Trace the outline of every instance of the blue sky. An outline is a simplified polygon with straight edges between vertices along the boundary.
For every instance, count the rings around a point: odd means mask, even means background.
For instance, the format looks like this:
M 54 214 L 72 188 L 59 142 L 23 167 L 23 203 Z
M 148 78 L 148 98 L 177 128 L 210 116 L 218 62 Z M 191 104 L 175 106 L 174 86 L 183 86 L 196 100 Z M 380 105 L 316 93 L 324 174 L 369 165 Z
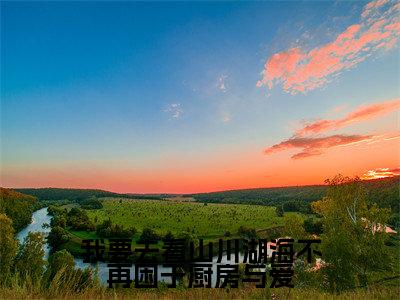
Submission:
M 250 163 L 249 170 L 258 170 L 247 178 L 259 176 L 258 158 L 271 174 L 278 172 L 280 159 L 290 161 L 290 155 L 268 163 L 269 157 L 260 156 L 264 148 L 288 138 L 301 120 L 329 117 L 333 108 L 345 104 L 349 111 L 363 104 L 380 102 L 398 97 L 398 54 L 396 50 L 376 52 L 353 68 L 346 69 L 327 84 L 304 93 L 292 94 L 277 86 L 270 90 L 255 85 L 263 76 L 264 64 L 274 54 L 297 46 L 305 51 L 331 42 L 351 25 L 358 22 L 367 2 L 201 2 L 194 3 L 174 2 L 113 2 L 1 2 L 1 73 L 2 181 L 7 185 L 63 186 L 87 181 L 87 186 L 118 190 L 151 192 L 174 186 L 173 191 L 181 191 L 175 182 L 203 180 L 208 175 L 197 162 L 206 162 L 204 166 L 214 166 L 220 177 L 224 177 L 227 167 L 234 169 L 240 155 L 253 153 L 257 159 L 242 159 Z M 74 171 L 81 168 L 100 170 L 105 173 L 137 174 L 146 174 L 145 189 L 136 181 L 121 186 L 105 179 L 98 186 L 89 180 L 90 174 L 74 180 Z M 240 176 L 203 189 L 242 187 Z M 362 130 L 374 131 L 378 126 L 395 131 L 394 124 L 377 123 L 371 128 L 361 125 Z M 189 174 L 168 184 L 168 172 L 185 172 Z M 28 167 L 44 181 L 33 181 L 22 173 Z M 247 181 L 250 186 L 281 184 L 273 181 Z M 47 180 L 62 169 L 67 171 L 57 181 Z M 151 185 L 152 181 L 165 182 L 165 186 Z M 321 171 L 320 177 L 311 177 L 310 182 L 324 177 Z M 347 129 L 349 134 L 359 127 Z

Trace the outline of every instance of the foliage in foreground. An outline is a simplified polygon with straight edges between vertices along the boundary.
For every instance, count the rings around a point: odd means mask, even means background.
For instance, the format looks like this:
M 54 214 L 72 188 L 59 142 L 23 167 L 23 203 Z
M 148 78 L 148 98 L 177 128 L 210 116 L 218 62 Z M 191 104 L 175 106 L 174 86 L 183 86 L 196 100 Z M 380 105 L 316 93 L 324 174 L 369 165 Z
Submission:
M 354 290 L 337 294 L 332 294 L 313 289 L 303 289 L 295 288 L 290 290 L 285 288 L 277 289 L 272 290 L 268 288 L 264 289 L 251 288 L 239 289 L 209 289 L 201 288 L 180 290 L 176 289 L 172 290 L 163 288 L 142 290 L 136 289 L 109 289 L 99 286 L 89 286 L 77 293 L 65 288 L 65 285 L 57 285 L 61 282 L 66 281 L 62 277 L 63 272 L 53 280 L 52 290 L 44 290 L 40 288 L 34 289 L 30 289 L 23 285 L 17 285 L 10 288 L 0 288 L 0 299 L 72 299 L 163 299 L 167 300 L 171 299 L 262 299 L 287 300 L 291 299 L 306 300 L 312 299 L 321 300 L 328 300 L 332 299 L 339 300 L 385 300 L 398 299 L 400 291 L 400 287 L 388 287 L 380 285 L 368 288 Z
M 358 178 L 352 179 L 338 175 L 334 179 L 326 181 L 329 185 L 326 196 L 321 200 L 313 203 L 312 207 L 322 217 L 323 231 L 321 238 L 322 242 L 321 246 L 325 267 L 321 269 L 326 277 L 324 281 L 324 288 L 330 291 L 339 292 L 355 288 L 357 286 L 368 286 L 369 280 L 375 272 L 398 271 L 398 260 L 395 261 L 385 243 L 389 239 L 384 229 L 390 214 L 390 209 L 380 208 L 375 204 L 367 204 L 367 191 Z
M 32 233 L 31 231 L 25 239 L 23 244 L 18 247 L 18 242 L 15 237 L 11 219 L 4 214 L 0 214 L 0 264 L 1 268 L 0 279 L 0 294 L 7 298 L 11 297 L 42 295 L 51 296 L 79 294 L 91 288 L 99 288 L 100 286 L 96 277 L 91 269 L 82 270 L 76 269 L 73 256 L 65 250 L 54 253 L 47 262 L 44 258 L 44 250 L 45 240 L 43 234 L 38 232 Z

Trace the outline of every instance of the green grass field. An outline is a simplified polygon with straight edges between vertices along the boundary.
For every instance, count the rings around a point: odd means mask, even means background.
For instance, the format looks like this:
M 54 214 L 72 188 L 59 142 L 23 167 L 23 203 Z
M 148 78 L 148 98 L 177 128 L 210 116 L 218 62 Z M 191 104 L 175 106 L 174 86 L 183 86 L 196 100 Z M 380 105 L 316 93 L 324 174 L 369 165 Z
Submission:
M 135 227 L 139 232 L 144 228 L 152 228 L 158 233 L 163 235 L 170 231 L 174 234 L 178 234 L 186 231 L 195 233 L 198 237 L 210 238 L 219 237 L 224 235 L 228 231 L 232 234 L 236 233 L 241 225 L 258 229 L 263 229 L 282 225 L 282 218 L 277 217 L 275 213 L 275 208 L 271 207 L 254 205 L 212 204 L 205 205 L 205 204 L 193 202 L 146 200 L 132 200 L 113 198 L 105 198 L 103 202 L 104 208 L 97 210 L 88 210 L 88 214 L 97 224 L 111 217 L 112 222 L 127 227 Z

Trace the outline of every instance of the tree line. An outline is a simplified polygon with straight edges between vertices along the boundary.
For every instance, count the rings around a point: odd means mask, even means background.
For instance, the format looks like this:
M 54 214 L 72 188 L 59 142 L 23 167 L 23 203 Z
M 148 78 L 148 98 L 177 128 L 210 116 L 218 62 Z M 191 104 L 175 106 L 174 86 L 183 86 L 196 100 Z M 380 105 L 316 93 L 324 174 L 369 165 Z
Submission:
M 249 189 L 226 191 L 197 194 L 191 195 L 196 201 L 206 203 L 248 204 L 275 206 L 280 213 L 287 212 L 298 212 L 306 214 L 314 213 L 310 204 L 321 199 L 327 192 L 329 185 L 313 185 L 309 186 L 299 186 L 289 187 Z M 400 175 L 395 177 L 363 181 L 358 182 L 365 188 L 366 194 L 365 196 L 367 205 L 377 205 L 381 208 L 388 208 L 392 211 L 387 223 L 397 228 L 400 227 Z

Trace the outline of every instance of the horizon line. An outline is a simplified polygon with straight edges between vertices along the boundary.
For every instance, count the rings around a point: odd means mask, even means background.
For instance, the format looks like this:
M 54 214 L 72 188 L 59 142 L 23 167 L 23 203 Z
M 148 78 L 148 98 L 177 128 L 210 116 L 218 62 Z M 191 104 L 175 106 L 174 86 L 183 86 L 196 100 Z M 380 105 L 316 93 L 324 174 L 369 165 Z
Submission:
M 234 189 L 220 190 L 216 190 L 204 192 L 186 193 L 170 193 L 166 192 L 160 193 L 145 193 L 123 192 L 118 192 L 105 189 L 95 188 L 86 188 L 64 187 L 10 187 L 0 186 L 2 188 L 10 189 L 14 190 L 21 189 L 58 189 L 81 190 L 95 190 L 113 193 L 123 195 L 144 195 L 142 196 L 149 195 L 192 195 L 199 194 L 216 193 L 234 191 L 246 190 L 265 189 L 276 189 L 280 188 L 301 187 L 305 187 L 316 186 L 323 187 L 328 185 L 324 183 L 322 184 L 316 184 L 294 185 L 288 185 L 265 187 L 254 187 Z M 400 177 L 400 175 L 393 176 L 385 177 L 381 178 L 363 179 L 360 178 L 361 181 L 375 181 L 380 180 Z

